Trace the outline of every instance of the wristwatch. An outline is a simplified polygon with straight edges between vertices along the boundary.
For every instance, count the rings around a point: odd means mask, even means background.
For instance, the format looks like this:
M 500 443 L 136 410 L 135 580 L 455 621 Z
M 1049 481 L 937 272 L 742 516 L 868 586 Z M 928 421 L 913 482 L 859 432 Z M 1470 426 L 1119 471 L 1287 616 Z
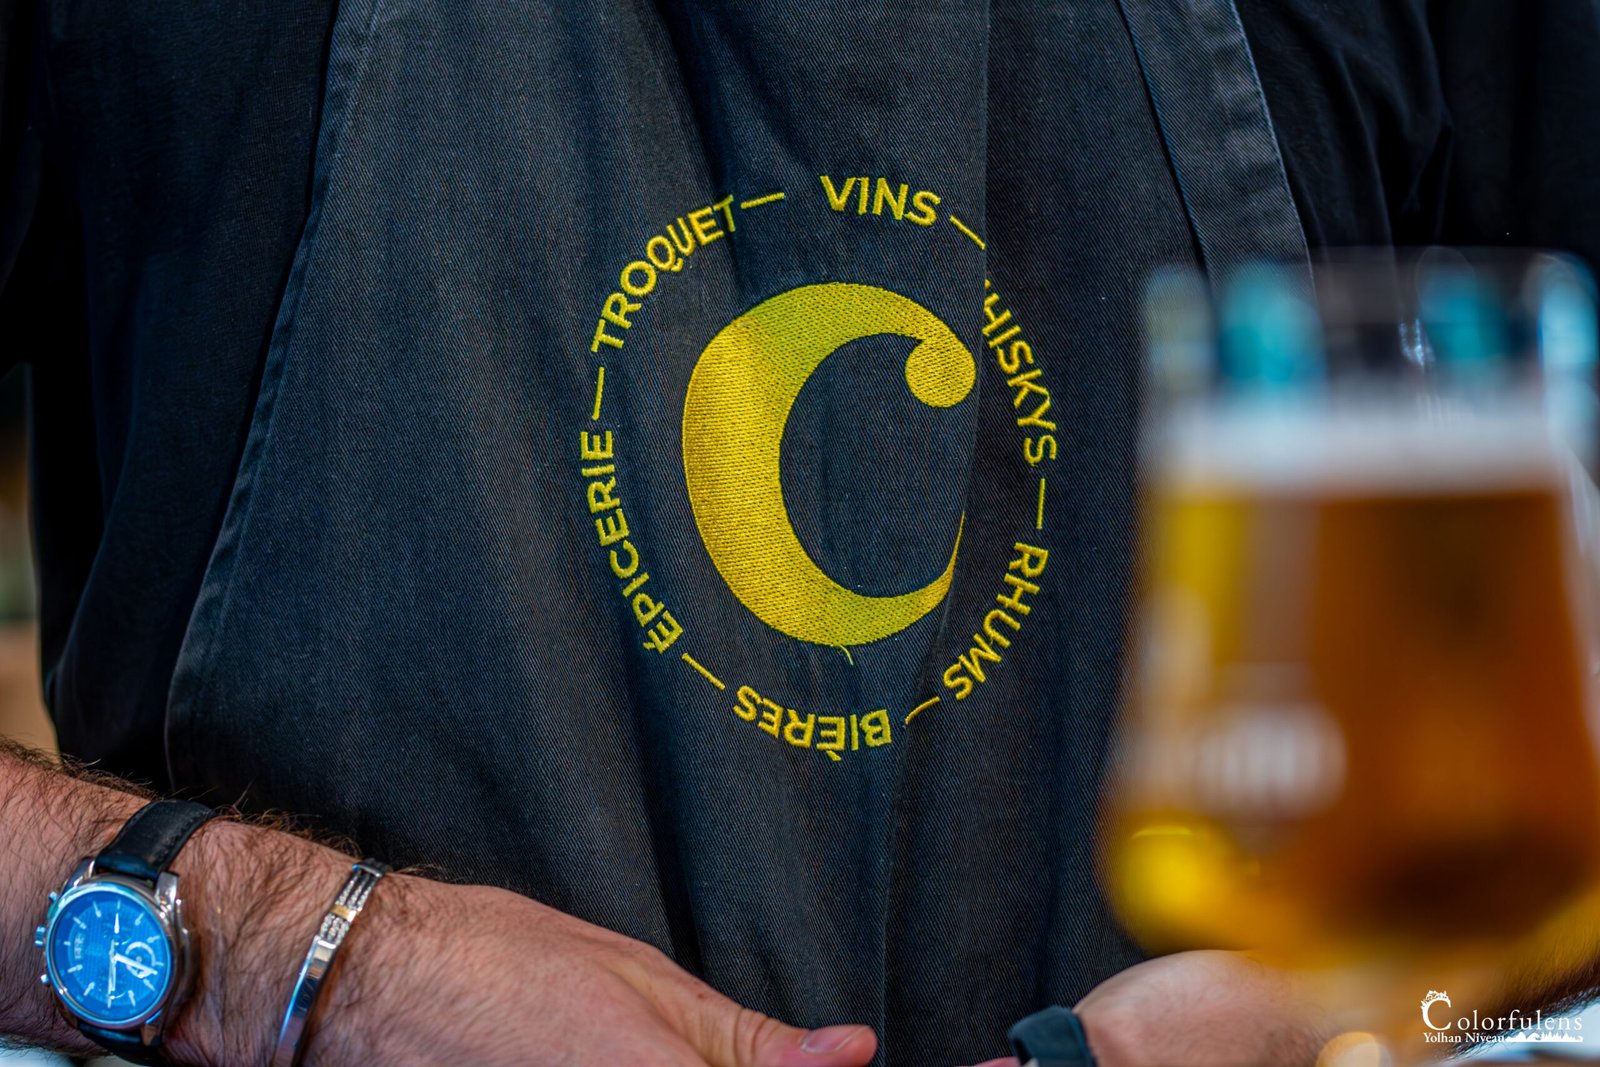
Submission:
M 1022 1019 L 1011 1028 L 1008 1037 L 1017 1060 L 1024 1067 L 1096 1067 L 1096 1060 L 1089 1046 L 1083 1025 L 1072 1009 L 1057 1005 L 1042 1010 Z
M 51 893 L 46 923 L 35 930 L 35 945 L 43 950 L 45 970 L 39 981 L 53 989 L 60 1011 L 81 1033 L 120 1058 L 139 1064 L 164 1063 L 158 1052 L 164 1030 L 189 992 L 193 973 L 190 936 L 183 924 L 178 875 L 170 867 L 191 835 L 215 813 L 209 807 L 188 801 L 159 800 L 140 808 L 108 846 L 96 856 L 82 860 L 59 892 Z

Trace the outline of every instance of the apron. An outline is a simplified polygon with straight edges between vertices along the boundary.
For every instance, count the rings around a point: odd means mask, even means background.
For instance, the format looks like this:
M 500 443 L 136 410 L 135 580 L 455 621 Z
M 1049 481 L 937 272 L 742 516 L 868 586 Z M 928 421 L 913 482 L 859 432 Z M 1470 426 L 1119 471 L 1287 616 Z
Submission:
M 1000 1052 L 1009 1023 L 1044 1004 L 1071 1001 L 1140 956 L 1107 911 L 1096 885 L 1095 802 L 1117 690 L 1131 566 L 1141 283 L 1159 263 L 1201 263 L 1217 275 L 1254 256 L 1305 261 L 1304 243 L 1236 11 L 1217 0 L 867 5 L 846 16 L 814 4 L 344 0 L 331 43 L 310 213 L 274 329 L 247 446 L 171 686 L 167 750 L 179 786 L 310 815 L 393 863 L 431 862 L 454 878 L 496 883 L 661 948 L 734 999 L 800 1026 L 855 1020 L 878 1028 L 884 1064 L 975 1061 Z

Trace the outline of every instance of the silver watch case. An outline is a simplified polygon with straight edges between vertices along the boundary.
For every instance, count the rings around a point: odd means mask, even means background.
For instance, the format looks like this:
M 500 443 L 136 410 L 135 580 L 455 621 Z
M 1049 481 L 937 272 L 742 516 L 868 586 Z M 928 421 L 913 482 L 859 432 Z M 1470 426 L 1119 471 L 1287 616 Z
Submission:
M 38 981 L 52 990 L 58 1011 L 74 1028 L 86 1024 L 110 1031 L 137 1035 L 142 1045 L 151 1045 L 161 1036 L 171 1015 L 168 1009 L 185 1001 L 193 982 L 191 937 L 183 922 L 178 876 L 170 871 L 160 873 L 153 890 L 147 882 L 115 873 L 96 873 L 92 857 L 81 861 L 60 891 L 51 893 L 45 923 L 35 929 L 35 945 L 43 951 L 44 968 Z M 113 1025 L 73 1007 L 62 994 L 49 949 L 60 914 L 68 903 L 90 892 L 103 892 L 108 888 L 133 896 L 149 905 L 171 950 L 172 976 L 162 997 L 143 1015 L 133 1020 L 120 1020 Z

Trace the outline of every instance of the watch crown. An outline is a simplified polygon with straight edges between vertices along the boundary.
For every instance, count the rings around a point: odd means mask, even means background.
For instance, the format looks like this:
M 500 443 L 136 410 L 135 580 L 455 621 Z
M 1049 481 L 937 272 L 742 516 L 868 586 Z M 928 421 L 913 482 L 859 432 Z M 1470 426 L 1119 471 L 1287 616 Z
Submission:
M 35 939 L 34 943 L 36 947 L 44 947 L 45 943 L 46 927 L 42 925 L 35 928 Z
M 59 899 L 59 892 L 53 891 L 48 894 L 48 901 L 53 904 Z
M 48 973 L 44 973 L 39 976 L 39 981 L 42 986 L 49 986 L 51 983 Z

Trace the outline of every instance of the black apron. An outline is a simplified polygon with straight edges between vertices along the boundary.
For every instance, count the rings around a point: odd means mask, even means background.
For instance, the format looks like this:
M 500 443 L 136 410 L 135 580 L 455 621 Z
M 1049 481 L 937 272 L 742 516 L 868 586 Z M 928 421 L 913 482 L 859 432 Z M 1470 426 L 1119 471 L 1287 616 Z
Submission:
M 735 999 L 801 1026 L 865 1021 L 883 1036 L 882 1063 L 969 1062 L 1002 1052 L 1007 1024 L 1046 1003 L 1069 1002 L 1137 957 L 1095 887 L 1095 799 L 1117 688 L 1130 570 L 1141 281 L 1156 264 L 1197 261 L 1217 273 L 1254 256 L 1304 260 L 1304 246 L 1247 48 L 1231 3 L 1169 0 L 859 6 L 848 16 L 811 4 L 344 0 L 331 46 L 310 216 L 277 320 L 245 455 L 172 683 L 167 749 L 179 785 L 315 816 L 395 863 L 437 863 L 453 876 L 497 883 L 664 949 Z

